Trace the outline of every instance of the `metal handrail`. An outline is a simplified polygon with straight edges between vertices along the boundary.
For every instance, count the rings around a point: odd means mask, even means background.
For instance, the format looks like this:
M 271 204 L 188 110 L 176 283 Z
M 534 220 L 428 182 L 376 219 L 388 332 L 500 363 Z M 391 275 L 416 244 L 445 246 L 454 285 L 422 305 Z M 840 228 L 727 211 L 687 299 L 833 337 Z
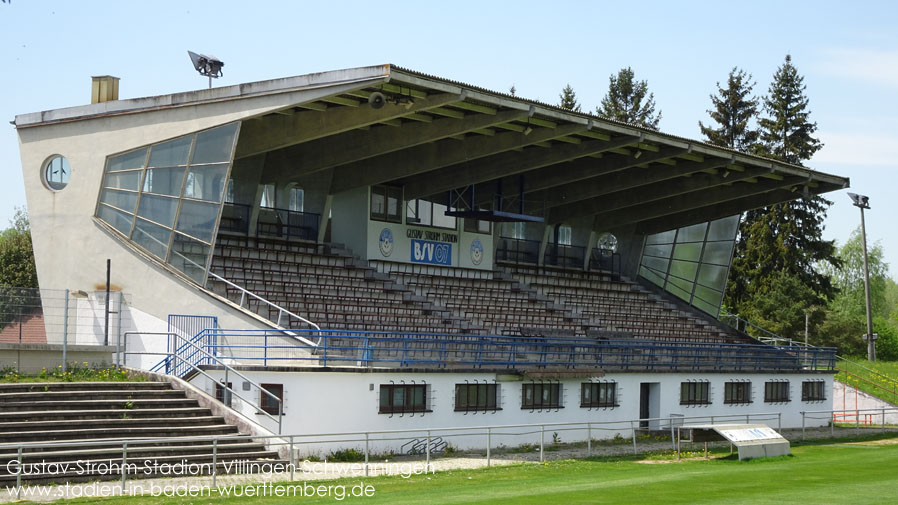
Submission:
M 739 331 L 738 323 L 740 320 L 743 324 L 743 332 L 746 325 L 750 326 L 767 335 L 766 337 L 761 337 L 757 339 L 767 343 L 773 343 L 779 345 L 780 342 L 785 342 L 787 346 L 796 346 L 795 342 L 789 338 L 782 337 L 743 318 L 736 314 L 731 313 L 721 307 L 721 315 L 730 318 L 735 319 L 737 322 L 736 326 L 730 325 Z M 807 347 L 803 344 L 797 344 L 802 347 Z M 766 338 L 767 341 L 762 340 L 762 338 Z
M 257 295 L 234 283 L 210 271 L 208 275 L 216 279 L 225 283 L 241 292 L 241 297 L 238 305 L 242 308 L 247 295 L 252 298 L 256 299 L 278 310 L 278 317 L 275 323 L 277 327 L 289 335 L 311 346 L 316 346 L 318 344 L 299 336 L 295 335 L 292 331 L 281 326 L 281 319 L 284 314 L 297 319 L 321 332 L 320 326 L 310 321 L 283 308 L 276 304 Z
M 251 339 L 244 342 L 232 339 L 229 343 L 207 346 L 217 350 L 231 350 L 229 358 L 236 360 L 281 361 L 285 360 L 341 363 L 362 366 L 378 363 L 394 362 L 404 367 L 423 363 L 444 366 L 450 362 L 470 364 L 474 366 L 531 366 L 543 367 L 550 365 L 574 367 L 619 365 L 624 368 L 668 369 L 672 367 L 709 368 L 795 369 L 802 367 L 832 369 L 835 361 L 835 348 L 814 348 L 797 351 L 795 347 L 760 346 L 755 344 L 717 344 L 711 349 L 701 343 L 684 343 L 629 339 L 607 340 L 576 338 L 509 337 L 505 336 L 461 335 L 323 330 L 316 334 L 320 339 L 318 346 L 310 347 L 311 356 L 271 356 L 270 351 L 278 349 L 296 349 L 291 345 L 270 345 L 266 340 L 273 330 L 219 330 L 216 335 Z M 415 355 L 416 349 L 428 349 L 437 352 L 424 357 Z M 240 350 L 262 349 L 262 355 L 254 356 Z M 400 351 L 391 356 L 375 355 L 386 351 Z M 255 344 L 253 338 L 263 340 Z
M 248 404 L 256 408 L 257 413 L 261 413 L 278 424 L 278 434 L 282 431 L 283 400 L 278 397 L 224 362 L 216 356 L 208 352 L 176 333 L 170 332 L 151 332 L 129 331 L 124 333 L 125 352 L 119 355 L 139 354 L 150 355 L 166 355 L 175 359 L 176 369 L 178 360 L 185 363 L 193 369 L 215 383 L 220 385 L 234 395 Z M 225 369 L 224 383 L 217 382 L 215 378 L 196 365 L 183 359 L 176 353 L 127 352 L 127 335 L 165 335 L 179 339 L 207 357 L 218 362 Z M 245 398 L 228 385 L 229 373 L 232 373 L 249 383 L 277 402 L 278 414 L 277 420 L 269 413 Z M 117 362 L 119 368 L 123 365 Z

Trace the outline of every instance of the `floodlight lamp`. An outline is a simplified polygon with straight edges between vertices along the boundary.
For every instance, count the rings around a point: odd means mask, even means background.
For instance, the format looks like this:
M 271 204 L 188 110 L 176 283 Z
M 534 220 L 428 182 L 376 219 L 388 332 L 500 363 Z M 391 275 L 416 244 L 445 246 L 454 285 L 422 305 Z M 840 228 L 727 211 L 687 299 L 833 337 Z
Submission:
M 637 149 L 633 156 L 635 160 L 641 157 L 642 155 L 642 151 Z
M 848 192 L 848 195 L 851 199 L 853 201 L 853 205 L 860 208 L 865 209 L 870 209 L 869 200 L 869 196 L 860 195 L 853 193 Z
M 225 65 L 222 61 L 213 56 L 195 53 L 191 51 L 187 51 L 196 70 L 202 75 L 211 78 L 217 78 L 223 75 L 221 68 Z

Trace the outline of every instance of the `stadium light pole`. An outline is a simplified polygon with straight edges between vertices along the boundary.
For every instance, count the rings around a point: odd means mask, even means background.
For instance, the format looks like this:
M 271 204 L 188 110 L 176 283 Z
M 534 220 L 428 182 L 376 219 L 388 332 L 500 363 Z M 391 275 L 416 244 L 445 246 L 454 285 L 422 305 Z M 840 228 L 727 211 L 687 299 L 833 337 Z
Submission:
M 866 336 L 868 352 L 868 361 L 875 361 L 875 343 L 873 331 L 869 274 L 868 263 L 868 258 L 865 228 L 864 209 L 870 209 L 868 197 L 852 193 L 848 193 L 854 205 L 860 209 L 861 215 L 862 241 L 863 245 L 866 308 L 867 324 L 867 332 Z

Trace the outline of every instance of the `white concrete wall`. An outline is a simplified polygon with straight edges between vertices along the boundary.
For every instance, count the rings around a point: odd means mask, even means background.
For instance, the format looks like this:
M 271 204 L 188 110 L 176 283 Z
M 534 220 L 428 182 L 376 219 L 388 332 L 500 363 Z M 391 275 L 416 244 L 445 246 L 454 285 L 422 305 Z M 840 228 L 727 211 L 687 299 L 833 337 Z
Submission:
M 543 411 L 524 410 L 520 408 L 522 384 L 532 381 L 505 381 L 495 373 L 443 373 L 287 372 L 253 371 L 244 373 L 258 384 L 271 383 L 284 385 L 284 419 L 283 434 L 314 434 L 392 430 L 422 430 L 455 427 L 577 422 L 623 422 L 593 429 L 592 438 L 611 438 L 618 434 L 627 438 L 631 433 L 629 420 L 639 419 L 640 383 L 657 383 L 656 407 L 651 415 L 705 417 L 700 422 L 710 422 L 710 416 L 741 416 L 732 421 L 744 422 L 747 414 L 781 412 L 783 428 L 801 426 L 801 411 L 828 408 L 830 402 L 801 402 L 801 381 L 824 379 L 827 393 L 832 392 L 832 376 L 811 373 L 803 374 L 663 374 L 629 373 L 609 374 L 596 380 L 616 380 L 619 407 L 611 409 L 588 409 L 579 407 L 581 383 L 591 381 L 588 377 L 562 380 L 563 408 Z M 392 382 L 427 383 L 431 412 L 421 414 L 378 414 L 380 385 Z M 474 413 L 454 412 L 455 384 L 474 380 L 491 382 L 499 379 L 499 411 Z M 710 394 L 712 405 L 684 406 L 679 404 L 680 383 L 687 380 L 707 380 L 711 382 Z M 729 405 L 723 403 L 724 383 L 729 380 L 752 380 L 753 404 Z M 765 380 L 790 380 L 790 403 L 766 404 L 763 399 Z M 523 443 L 539 443 L 539 434 L 503 436 L 497 431 L 493 436 L 493 445 L 517 446 Z M 277 427 L 263 415 L 255 413 L 255 407 L 235 399 L 232 406 L 275 432 Z M 363 443 L 348 442 L 340 444 L 311 444 L 303 454 L 327 453 L 337 447 L 363 447 Z M 485 437 L 450 438 L 453 445 L 465 448 L 485 447 Z M 229 379 L 238 391 L 257 404 L 260 394 L 258 390 L 242 391 L 241 380 L 232 375 Z M 587 436 L 585 430 L 558 432 L 563 441 L 583 441 Z M 372 442 L 372 451 L 398 450 L 402 442 Z M 214 395 L 214 385 L 202 378 L 194 383 Z M 652 423 L 653 430 L 669 428 L 668 422 Z M 775 418 L 760 421 L 776 429 L 779 421 Z M 809 421 L 807 426 L 826 426 L 827 420 Z M 547 444 L 558 429 L 547 428 Z M 222 377 L 222 372 L 210 372 L 214 377 Z M 715 422 L 724 422 L 727 418 L 719 417 Z
M 884 419 L 886 424 L 898 424 L 898 412 L 895 405 L 857 389 L 853 386 L 847 385 L 839 381 L 834 381 L 831 409 L 836 411 L 869 410 L 865 412 L 850 412 L 838 413 L 837 422 L 868 424 L 882 424 Z M 823 406 L 818 410 L 824 410 Z

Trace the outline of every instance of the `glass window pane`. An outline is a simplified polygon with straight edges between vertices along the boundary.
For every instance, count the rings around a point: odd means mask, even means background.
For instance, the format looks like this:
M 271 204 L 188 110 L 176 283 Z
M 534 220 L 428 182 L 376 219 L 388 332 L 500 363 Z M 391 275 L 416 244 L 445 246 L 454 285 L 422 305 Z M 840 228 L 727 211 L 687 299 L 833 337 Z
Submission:
M 101 204 L 98 209 L 98 217 L 125 235 L 130 235 L 132 221 L 133 217 L 131 215 Z
M 674 249 L 673 257 L 677 259 L 695 261 L 699 261 L 702 249 L 702 243 L 678 243 Z
M 174 198 L 165 197 L 143 194 L 139 204 L 138 215 L 152 221 L 169 227 L 173 227 L 177 206 L 178 200 Z
M 132 192 L 119 191 L 110 189 L 106 189 L 101 192 L 100 202 L 105 203 L 122 210 L 133 213 L 137 202 L 138 193 Z
M 677 288 L 688 294 L 687 295 L 687 299 L 688 299 L 693 289 L 693 283 L 685 280 L 670 276 L 666 287 L 669 291 L 675 288 Z
M 206 242 L 211 242 L 218 213 L 219 208 L 219 204 L 210 204 L 198 202 L 184 201 L 182 204 L 176 229 Z
M 169 167 L 182 165 L 186 165 L 191 143 L 193 136 L 191 135 L 152 146 L 148 167 Z
M 699 242 L 705 240 L 705 233 L 708 223 L 700 223 L 698 224 L 680 228 L 676 239 L 677 243 L 690 242 Z
M 180 196 L 185 171 L 185 167 L 177 167 L 173 168 L 160 168 L 147 170 L 143 188 L 143 192 L 174 196 Z
M 168 247 L 168 243 L 171 233 L 168 229 L 153 224 L 141 219 L 137 219 L 135 225 L 132 240 L 139 245 L 151 253 L 164 260 Z
M 703 300 L 703 301 L 713 305 L 719 306 L 722 299 L 722 292 L 717 290 L 697 285 L 695 289 L 695 298 Z
M 107 174 L 104 179 L 104 186 L 111 188 L 127 189 L 135 191 L 139 190 L 141 171 L 137 170 L 121 172 Z
M 663 277 L 659 276 L 654 272 L 645 267 L 641 267 L 639 273 L 642 277 L 656 285 L 663 286 L 664 282 Z
M 708 233 L 708 241 L 727 240 L 734 240 L 735 238 L 740 216 L 736 215 L 710 222 L 710 227 Z
M 657 271 L 666 273 L 668 268 L 668 261 L 670 260 L 660 258 L 648 257 L 643 257 L 643 265 Z
M 206 163 L 227 162 L 230 160 L 234 137 L 237 130 L 237 123 L 231 124 L 219 127 L 197 134 L 196 144 L 192 157 L 191 164 Z
M 169 260 L 169 264 L 182 272 L 198 283 L 202 283 L 204 278 L 205 268 L 210 248 L 209 246 L 178 233 L 175 233 L 172 245 L 172 251 Z
M 109 158 L 107 165 L 107 172 L 111 172 L 143 168 L 146 161 L 146 155 L 147 149 L 143 148 L 138 150 Z
M 184 197 L 219 202 L 221 198 L 225 183 L 229 164 L 219 164 L 199 166 L 191 166 L 185 184 L 184 193 Z
M 670 230 L 668 231 L 654 234 L 647 236 L 646 240 L 646 244 L 664 244 L 671 243 L 674 241 L 676 230 Z
M 648 245 L 645 247 L 644 254 L 646 255 L 667 258 L 669 258 L 673 247 L 671 244 L 665 244 L 663 245 Z
M 723 242 L 708 242 L 705 247 L 702 260 L 705 263 L 710 263 L 720 265 L 729 265 L 732 253 L 733 242 L 729 241 L 725 241 Z
M 438 227 L 449 228 L 456 229 L 456 218 L 453 216 L 446 216 L 447 207 L 445 205 L 433 203 L 433 226 Z
M 670 275 L 673 276 L 690 281 L 694 281 L 698 265 L 697 263 L 674 260 L 671 262 Z
M 724 290 L 726 284 L 727 268 L 722 266 L 702 264 L 697 282 L 701 284 L 721 291 Z

